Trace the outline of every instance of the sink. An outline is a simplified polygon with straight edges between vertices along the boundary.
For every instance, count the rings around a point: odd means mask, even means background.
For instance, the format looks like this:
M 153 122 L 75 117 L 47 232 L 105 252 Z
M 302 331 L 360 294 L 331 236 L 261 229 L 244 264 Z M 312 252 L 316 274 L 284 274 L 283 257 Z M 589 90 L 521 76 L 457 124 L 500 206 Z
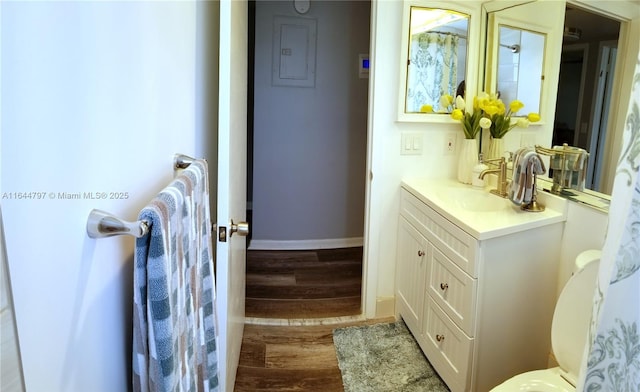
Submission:
M 479 212 L 490 212 L 503 210 L 511 207 L 509 200 L 490 193 L 486 189 L 481 189 L 457 187 L 448 187 L 438 190 L 437 195 L 443 203 L 449 204 L 454 207 L 468 211 Z
M 490 192 L 493 187 L 489 186 L 481 188 L 463 184 L 453 179 L 445 178 L 408 178 L 402 180 L 401 186 L 402 192 L 401 207 L 409 213 L 416 214 L 416 220 L 424 219 L 418 214 L 419 206 L 411 199 L 412 195 L 416 197 L 429 208 L 429 212 L 433 212 L 435 217 L 440 216 L 478 240 L 483 240 L 566 221 L 566 200 L 544 193 L 540 194 L 542 204 L 551 203 L 544 211 L 532 213 L 523 210 L 508 198 L 503 198 Z

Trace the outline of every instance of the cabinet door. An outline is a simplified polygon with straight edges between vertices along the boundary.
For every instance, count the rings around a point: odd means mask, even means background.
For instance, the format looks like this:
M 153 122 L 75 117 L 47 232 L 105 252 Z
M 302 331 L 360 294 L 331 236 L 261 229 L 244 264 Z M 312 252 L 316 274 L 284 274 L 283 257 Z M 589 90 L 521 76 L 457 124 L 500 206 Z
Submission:
M 396 300 L 398 311 L 402 316 L 405 322 L 414 333 L 418 333 L 424 305 L 427 264 L 429 248 L 428 241 L 402 216 L 399 223 L 397 250 L 397 259 L 396 282 L 397 291 Z

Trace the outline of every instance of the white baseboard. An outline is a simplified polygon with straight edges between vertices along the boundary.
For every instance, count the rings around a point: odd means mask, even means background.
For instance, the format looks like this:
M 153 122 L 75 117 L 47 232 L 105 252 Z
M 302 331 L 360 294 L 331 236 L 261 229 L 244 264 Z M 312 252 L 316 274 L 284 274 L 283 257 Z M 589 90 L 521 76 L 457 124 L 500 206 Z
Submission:
M 251 250 L 299 250 L 322 249 L 326 249 L 343 248 L 363 246 L 363 237 L 356 237 L 354 238 L 322 239 L 320 240 L 293 240 L 289 241 L 269 240 L 261 240 L 251 239 L 248 249 Z
M 378 297 L 376 303 L 376 318 L 382 318 L 391 317 L 395 316 L 395 297 Z

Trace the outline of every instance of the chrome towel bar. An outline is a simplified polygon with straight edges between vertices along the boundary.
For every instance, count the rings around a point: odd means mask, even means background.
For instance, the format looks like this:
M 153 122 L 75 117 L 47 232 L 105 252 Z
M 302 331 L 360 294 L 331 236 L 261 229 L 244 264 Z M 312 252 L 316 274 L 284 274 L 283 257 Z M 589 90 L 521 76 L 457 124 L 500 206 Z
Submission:
M 184 169 L 188 167 L 195 159 L 186 155 L 180 154 L 176 154 L 174 157 L 174 169 Z
M 102 238 L 119 235 L 131 235 L 137 238 L 142 237 L 148 233 L 149 225 L 147 221 L 137 221 L 131 222 L 118 218 L 107 212 L 97 209 L 93 209 L 89 215 L 86 228 L 87 233 L 90 238 Z M 174 154 L 174 169 L 186 169 L 195 159 L 186 155 L 180 154 Z
M 149 227 L 148 223 L 145 221 L 128 222 L 116 217 L 109 213 L 98 209 L 93 209 L 89 215 L 87 223 L 87 233 L 90 238 L 103 238 L 118 235 L 131 235 L 137 238 L 139 238 L 147 234 Z

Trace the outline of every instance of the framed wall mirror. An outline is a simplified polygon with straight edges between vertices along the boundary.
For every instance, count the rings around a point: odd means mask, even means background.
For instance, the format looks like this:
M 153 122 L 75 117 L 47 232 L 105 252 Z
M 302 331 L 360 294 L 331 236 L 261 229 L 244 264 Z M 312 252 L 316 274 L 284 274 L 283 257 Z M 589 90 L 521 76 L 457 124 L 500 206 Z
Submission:
M 524 102 L 524 109 L 514 116 L 524 116 L 531 112 L 539 113 L 541 117 L 541 122 L 550 121 L 549 115 L 554 109 L 545 107 L 545 102 L 554 102 L 548 96 L 555 94 L 555 87 L 552 83 L 554 78 L 548 79 L 548 75 L 558 68 L 556 64 L 549 64 L 552 59 L 558 57 L 559 46 L 550 43 L 550 39 L 560 39 L 561 29 L 550 25 L 533 23 L 530 17 L 524 20 L 520 18 L 520 11 L 512 9 L 502 11 L 488 12 L 487 39 L 487 54 L 484 90 L 490 93 L 498 94 L 505 104 L 517 100 Z M 539 3 L 529 3 L 520 7 L 534 8 L 547 6 Z M 558 19 L 554 22 L 562 23 L 562 15 L 557 15 L 548 19 Z
M 496 73 L 496 84 L 495 91 L 504 102 L 521 101 L 527 110 L 515 114 L 515 116 L 525 116 L 527 112 L 540 112 L 540 101 L 542 89 L 544 58 L 546 34 L 500 24 L 498 31 L 499 39 L 497 49 L 497 66 L 493 67 Z
M 405 2 L 403 20 L 400 87 L 398 106 L 398 121 L 450 122 L 449 109 L 440 106 L 440 98 L 444 95 L 458 96 L 475 89 L 477 82 L 477 46 L 479 10 L 453 2 L 414 1 Z
M 494 72 L 492 62 L 499 58 L 496 45 L 503 43 L 509 46 L 509 41 L 498 41 L 497 37 L 500 20 L 505 27 L 515 27 L 524 31 L 544 32 L 535 25 L 554 23 L 558 29 L 549 26 L 551 32 L 546 36 L 540 108 L 543 122 L 533 131 L 525 131 L 512 135 L 513 144 L 507 149 L 514 149 L 525 143 L 523 139 L 548 147 L 566 142 L 570 145 L 583 148 L 590 153 L 588 178 L 584 193 L 588 195 L 610 194 L 618 161 L 628 157 L 619 157 L 623 138 L 628 137 L 625 122 L 634 77 L 633 72 L 638 53 L 640 22 L 640 4 L 634 1 L 596 2 L 585 0 L 568 0 L 560 2 L 530 1 L 517 1 L 504 2 L 495 0 L 483 3 L 483 22 L 488 33 L 486 37 L 486 56 L 483 87 L 497 86 L 499 72 Z M 553 12 L 540 8 L 555 4 L 560 8 Z M 519 66 L 530 67 L 531 63 L 521 60 Z M 607 98 L 606 91 L 615 92 Z M 601 108 L 597 108 L 599 102 L 604 102 Z M 506 52 L 510 48 L 498 47 Z M 537 17 L 532 15 L 545 15 L 545 18 Z

